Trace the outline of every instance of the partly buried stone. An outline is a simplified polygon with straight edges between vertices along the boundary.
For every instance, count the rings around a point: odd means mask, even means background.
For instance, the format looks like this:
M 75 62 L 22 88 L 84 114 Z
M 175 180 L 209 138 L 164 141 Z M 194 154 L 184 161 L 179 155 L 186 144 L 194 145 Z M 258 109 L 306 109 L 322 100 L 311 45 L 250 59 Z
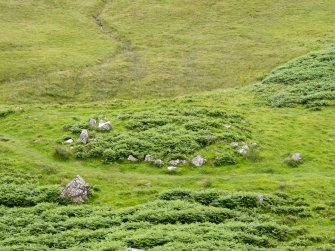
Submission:
M 102 131 L 107 131 L 111 130 L 112 126 L 110 121 L 105 122 L 101 121 L 99 121 L 98 129 Z
M 199 167 L 203 165 L 206 161 L 207 160 L 203 158 L 203 157 L 199 155 L 197 156 L 196 157 L 192 159 L 192 164 L 195 166 Z
M 168 165 L 167 170 L 171 172 L 176 171 L 177 167 L 175 166 L 169 166 Z
M 262 205 L 264 202 L 265 196 L 262 194 L 260 194 L 256 196 L 256 200 L 258 205 Z
M 83 178 L 78 175 L 65 187 L 65 188 L 61 194 L 61 197 L 72 200 L 74 202 L 79 203 L 83 202 L 88 199 L 90 189 L 90 185 L 83 180 Z
M 87 130 L 85 129 L 83 129 L 78 140 L 78 143 L 82 143 L 87 144 L 89 141 L 89 135 Z
M 247 155 L 250 151 L 250 149 L 248 145 L 244 145 L 237 151 L 242 155 Z
M 134 162 L 135 162 L 139 160 L 132 155 L 129 155 L 128 158 L 128 160 Z
M 97 123 L 95 119 L 91 118 L 90 117 L 89 122 L 90 127 L 95 128 L 97 125 Z
M 298 162 L 302 162 L 303 160 L 303 158 L 301 154 L 299 153 L 294 153 L 291 157 L 291 159 Z
M 154 159 L 154 164 L 158 166 L 160 166 L 164 165 L 164 161 L 160 159 L 156 159 L 155 161 Z
M 186 160 L 175 159 L 177 160 L 172 160 L 168 162 L 172 165 L 175 166 L 176 166 L 180 164 L 186 164 L 187 163 Z
M 148 154 L 144 156 L 146 157 L 145 158 L 144 161 L 147 162 L 153 162 L 154 160 L 152 156 Z
M 68 138 L 70 139 L 66 139 L 64 142 L 68 144 L 70 144 L 74 142 L 72 138 Z
M 239 143 L 237 142 L 232 142 L 231 141 L 230 146 L 234 148 L 239 146 Z

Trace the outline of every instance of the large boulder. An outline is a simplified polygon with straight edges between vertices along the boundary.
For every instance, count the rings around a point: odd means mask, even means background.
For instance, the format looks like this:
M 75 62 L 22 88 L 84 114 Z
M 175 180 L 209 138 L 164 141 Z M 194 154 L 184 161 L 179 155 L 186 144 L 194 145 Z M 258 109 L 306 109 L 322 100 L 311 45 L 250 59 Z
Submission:
M 199 167 L 203 165 L 206 161 L 207 160 L 203 158 L 203 157 L 199 155 L 197 156 L 196 157 L 192 159 L 192 164 L 195 166 Z
M 101 121 L 99 121 L 98 129 L 102 131 L 107 131 L 111 130 L 112 126 L 110 121 L 105 122 Z
M 79 203 L 83 202 L 88 199 L 88 197 L 90 189 L 90 185 L 84 181 L 84 179 L 78 175 L 65 187 L 65 188 L 61 194 L 61 197 L 72 200 L 74 202 Z
M 82 143 L 87 144 L 89 141 L 89 135 L 87 130 L 85 129 L 83 129 L 78 140 L 78 143 Z

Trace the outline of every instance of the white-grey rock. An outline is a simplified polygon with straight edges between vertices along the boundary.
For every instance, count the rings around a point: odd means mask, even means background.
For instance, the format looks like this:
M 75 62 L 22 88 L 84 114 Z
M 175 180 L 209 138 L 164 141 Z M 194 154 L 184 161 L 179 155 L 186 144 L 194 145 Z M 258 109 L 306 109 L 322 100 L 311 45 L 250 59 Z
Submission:
M 85 129 L 83 129 L 78 140 L 78 143 L 82 143 L 87 144 L 89 141 L 89 135 L 87 130 Z
M 164 165 L 164 161 L 160 159 L 156 159 L 155 161 L 154 159 L 154 164 L 160 166 Z
M 206 161 L 207 160 L 203 158 L 203 157 L 199 155 L 197 156 L 196 157 L 192 159 L 192 164 L 195 166 L 199 167 L 203 165 Z
M 257 203 L 260 205 L 262 205 L 264 201 L 265 196 L 261 194 L 260 194 L 256 196 Z
M 74 142 L 72 138 L 65 140 L 65 143 L 70 144 Z
M 112 126 L 110 121 L 105 122 L 101 121 L 99 121 L 98 129 L 102 131 L 107 131 L 111 130 Z
M 239 146 L 239 143 L 237 142 L 231 142 L 230 145 L 231 147 L 235 147 L 234 148 Z
M 128 248 L 124 250 L 127 251 L 144 251 L 146 250 L 134 248 Z
M 73 201 L 74 202 L 79 203 L 83 202 L 88 199 L 89 192 L 90 188 L 90 185 L 83 180 L 83 178 L 78 175 L 65 187 L 65 188 L 61 194 L 61 197 L 69 199 Z
M 169 171 L 174 171 L 178 168 L 175 166 L 168 166 L 167 169 Z
M 250 151 L 249 146 L 248 145 L 244 145 L 237 151 L 242 155 L 247 155 Z
M 97 123 L 95 119 L 91 118 L 89 120 L 89 125 L 93 128 L 95 128 L 97 125 Z
M 292 160 L 297 161 L 303 161 L 303 158 L 301 154 L 299 153 L 295 153 L 291 156 Z
M 177 160 L 173 160 L 169 161 L 170 164 L 174 166 L 176 166 L 180 164 L 185 164 L 188 162 L 185 160 L 175 159 Z
M 331 138 L 326 139 L 329 141 L 333 141 L 335 139 Z
M 154 160 L 152 156 L 148 154 L 144 156 L 146 157 L 145 158 L 144 161 L 149 162 L 153 162 Z
M 232 126 L 227 124 L 223 126 L 227 129 L 230 129 L 231 127 Z
M 128 160 L 134 162 L 135 162 L 139 160 L 132 155 L 129 155 L 128 158 Z

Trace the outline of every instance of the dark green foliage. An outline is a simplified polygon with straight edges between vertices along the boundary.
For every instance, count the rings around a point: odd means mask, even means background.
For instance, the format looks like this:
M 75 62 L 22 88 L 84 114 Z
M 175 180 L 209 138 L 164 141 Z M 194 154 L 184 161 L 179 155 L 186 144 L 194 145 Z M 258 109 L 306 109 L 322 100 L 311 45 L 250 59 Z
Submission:
M 56 202 L 63 203 L 66 202 L 62 199 L 60 197 L 61 190 L 62 188 L 58 186 L 47 186 L 37 187 L 33 185 L 27 184 L 15 185 L 17 184 L 8 184 L 0 186 L 0 205 L 11 207 L 17 206 L 18 207 L 34 206 L 42 202 Z
M 215 144 L 219 142 L 225 142 L 228 144 L 233 140 L 244 140 L 250 137 L 250 131 L 244 126 L 245 122 L 241 116 L 236 114 L 228 115 L 225 111 L 199 107 L 201 108 L 184 108 L 176 109 L 174 108 L 157 110 L 149 112 L 137 112 L 125 114 L 121 114 L 117 117 L 122 120 L 125 130 L 119 132 L 115 130 L 109 133 L 100 134 L 96 142 L 91 142 L 86 145 L 77 145 L 74 150 L 76 157 L 84 159 L 89 158 L 101 158 L 105 162 L 112 162 L 126 159 L 130 154 L 143 161 L 146 154 L 150 154 L 155 158 L 165 159 L 169 160 L 175 158 L 190 158 L 192 154 L 204 147 Z M 78 133 L 84 128 L 88 128 L 87 123 L 65 127 L 70 131 L 74 133 Z M 226 128 L 227 124 L 231 127 Z
M 55 148 L 55 155 L 58 159 L 63 160 L 67 160 L 71 157 L 72 153 L 71 150 L 66 147 L 61 145 L 57 145 Z
M 235 156 L 232 155 L 227 153 L 217 154 L 214 160 L 214 165 L 217 166 L 230 165 L 234 165 L 236 164 L 236 160 Z
M 147 250 L 202 250 L 278 250 L 282 247 L 288 247 L 292 250 L 299 245 L 306 247 L 325 244 L 325 239 L 318 236 L 308 235 L 304 230 L 280 223 L 281 215 L 288 212 L 292 214 L 305 211 L 295 209 L 293 204 L 296 199 L 288 197 L 283 198 L 273 195 L 264 195 L 264 205 L 258 205 L 255 199 L 258 194 L 246 193 L 232 193 L 213 190 L 196 192 L 181 190 L 169 191 L 161 194 L 157 201 L 122 210 L 114 210 L 108 207 L 100 207 L 88 205 L 72 205 L 64 206 L 47 202 L 56 201 L 51 194 L 46 194 L 51 188 L 38 188 L 30 186 L 23 189 L 25 194 L 32 190 L 31 197 L 36 206 L 28 207 L 23 202 L 16 202 L 16 208 L 0 207 L 0 230 L 1 234 L 0 243 L 2 250 L 45 250 L 56 249 L 79 250 L 124 250 L 129 247 L 141 248 Z M 18 191 L 18 187 L 13 186 L 6 191 Z M 14 192 L 19 201 L 21 196 Z
M 335 81 L 334 77 L 335 63 L 335 48 L 332 47 L 326 50 L 312 53 L 306 55 L 291 61 L 285 65 L 274 69 L 270 75 L 263 80 L 263 85 L 257 87 L 256 91 L 267 100 L 268 104 L 275 107 L 286 107 L 295 106 L 299 104 L 315 109 L 319 107 L 334 104 L 335 98 Z

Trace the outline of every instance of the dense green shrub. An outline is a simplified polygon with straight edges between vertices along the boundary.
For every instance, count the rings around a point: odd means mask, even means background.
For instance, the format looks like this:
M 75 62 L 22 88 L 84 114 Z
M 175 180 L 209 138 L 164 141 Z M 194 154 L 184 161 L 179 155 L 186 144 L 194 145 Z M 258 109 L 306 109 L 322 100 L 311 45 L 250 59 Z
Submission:
M 334 104 L 335 98 L 335 83 L 334 76 L 335 54 L 335 48 L 333 47 L 322 51 L 310 53 L 306 55 L 293 60 L 284 65 L 273 70 L 271 74 L 263 80 L 262 85 L 258 85 L 255 90 L 266 99 L 269 105 L 276 107 L 289 107 L 299 105 L 303 105 L 310 108 L 317 108 L 323 106 Z
M 230 165 L 234 165 L 236 164 L 236 160 L 235 156 L 232 155 L 227 153 L 223 153 L 216 155 L 214 161 L 214 165 L 217 166 Z

